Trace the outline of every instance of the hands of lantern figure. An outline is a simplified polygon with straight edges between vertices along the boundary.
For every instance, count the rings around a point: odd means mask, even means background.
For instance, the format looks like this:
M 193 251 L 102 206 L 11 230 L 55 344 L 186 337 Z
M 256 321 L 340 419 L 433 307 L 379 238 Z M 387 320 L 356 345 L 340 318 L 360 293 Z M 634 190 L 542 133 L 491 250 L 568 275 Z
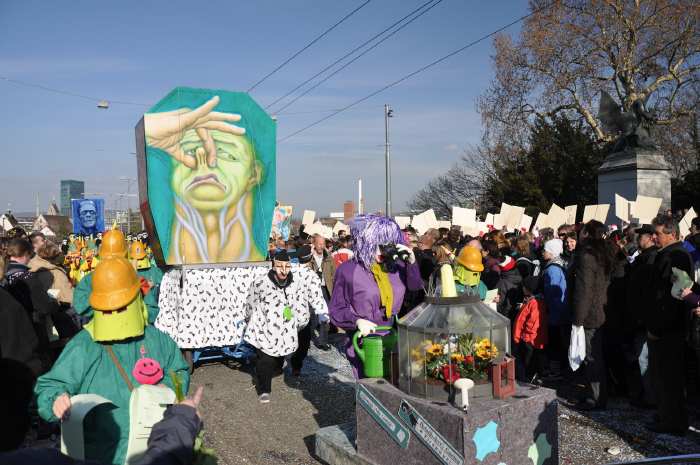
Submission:
M 237 114 L 213 111 L 220 101 L 219 96 L 215 96 L 208 101 L 194 110 L 187 108 L 166 112 L 144 114 L 144 121 L 145 135 L 147 145 L 162 149 L 177 161 L 192 169 L 196 168 L 197 164 L 196 156 L 185 153 L 180 144 L 185 134 L 189 130 L 194 129 L 204 145 L 204 149 L 197 148 L 196 155 L 206 155 L 207 164 L 211 167 L 216 166 L 216 146 L 208 130 L 216 130 L 235 135 L 245 135 L 245 128 L 226 123 L 240 120 L 241 116 Z

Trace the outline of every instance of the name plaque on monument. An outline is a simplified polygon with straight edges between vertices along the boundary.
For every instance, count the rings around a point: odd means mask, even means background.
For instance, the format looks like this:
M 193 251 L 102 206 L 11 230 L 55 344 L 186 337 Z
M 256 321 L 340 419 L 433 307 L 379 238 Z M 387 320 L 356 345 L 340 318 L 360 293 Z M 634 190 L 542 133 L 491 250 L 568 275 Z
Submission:
M 409 430 L 388 410 L 380 402 L 367 388 L 358 383 L 356 393 L 356 402 L 365 409 L 369 414 L 389 435 L 401 448 L 407 449 L 409 444 L 410 436 Z
M 405 400 L 402 399 L 398 413 L 401 418 L 411 429 L 414 433 L 444 465 L 464 465 L 463 457 L 455 450 L 450 443 Z

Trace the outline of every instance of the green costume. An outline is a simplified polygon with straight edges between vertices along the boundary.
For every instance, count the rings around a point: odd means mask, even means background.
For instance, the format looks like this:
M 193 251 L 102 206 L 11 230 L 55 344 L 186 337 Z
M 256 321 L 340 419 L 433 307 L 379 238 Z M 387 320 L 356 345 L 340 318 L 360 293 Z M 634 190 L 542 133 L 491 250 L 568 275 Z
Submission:
M 125 381 L 105 349 L 104 344 L 95 342 L 88 331 L 83 330 L 68 343 L 51 370 L 38 379 L 35 388 L 40 416 L 48 421 L 57 421 L 52 410 L 55 399 L 64 392 L 73 395 L 88 393 L 99 394 L 112 402 L 114 406 L 108 404 L 99 406 L 89 413 L 84 421 L 85 443 L 85 458 L 108 464 L 123 464 L 125 457 L 129 431 L 129 408 L 130 392 Z M 173 389 L 169 373 L 174 370 L 184 382 L 185 393 L 189 385 L 189 371 L 178 347 L 170 337 L 152 326 L 146 326 L 143 336 L 111 343 L 114 353 L 135 387 L 140 386 L 131 373 L 134 366 L 141 357 L 141 346 L 145 348 L 147 357 L 158 360 L 165 374 L 162 383 Z
M 137 270 L 137 273 L 142 276 L 143 276 L 154 283 L 154 285 L 160 285 L 162 281 L 164 274 L 162 270 L 156 265 L 154 261 L 150 261 L 151 267 L 141 270 Z
M 488 289 L 487 288 L 483 281 L 479 281 L 479 284 L 476 286 L 471 286 L 465 285 L 459 282 L 455 283 L 458 296 L 459 295 L 476 295 L 478 294 L 481 300 L 484 300 Z
M 88 318 L 92 318 L 93 310 L 89 303 L 89 297 L 92 291 L 92 272 L 80 280 L 74 291 L 73 300 L 73 307 L 76 312 L 83 317 Z M 144 296 L 144 301 L 147 307 L 148 313 L 148 323 L 153 325 L 159 312 L 157 297 L 157 288 L 153 288 L 151 292 Z M 137 275 L 153 282 L 157 285 L 162 281 L 162 273 L 158 267 L 152 267 L 142 270 L 137 270 Z

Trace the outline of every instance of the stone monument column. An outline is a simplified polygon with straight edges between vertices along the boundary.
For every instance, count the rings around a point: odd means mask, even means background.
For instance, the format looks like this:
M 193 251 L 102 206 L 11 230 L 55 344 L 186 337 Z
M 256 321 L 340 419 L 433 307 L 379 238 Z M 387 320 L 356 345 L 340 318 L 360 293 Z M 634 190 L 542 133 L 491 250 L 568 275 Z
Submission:
M 606 224 L 619 223 L 615 215 L 615 197 L 616 193 L 631 201 L 635 200 L 638 195 L 662 198 L 662 211 L 671 207 L 671 170 L 663 156 L 658 150 L 650 148 L 629 148 L 625 150 L 610 154 L 604 161 L 598 171 L 598 204 L 611 204 Z
M 654 115 L 646 111 L 645 102 L 640 99 L 630 102 L 627 111 L 617 104 L 607 92 L 602 91 L 599 106 L 599 118 L 608 132 L 619 134 L 614 147 L 598 170 L 598 204 L 610 204 L 606 225 L 620 222 L 615 215 L 615 197 L 616 193 L 631 201 L 640 195 L 662 199 L 661 209 L 671 208 L 671 176 L 670 167 L 652 139 L 651 131 L 656 122 Z

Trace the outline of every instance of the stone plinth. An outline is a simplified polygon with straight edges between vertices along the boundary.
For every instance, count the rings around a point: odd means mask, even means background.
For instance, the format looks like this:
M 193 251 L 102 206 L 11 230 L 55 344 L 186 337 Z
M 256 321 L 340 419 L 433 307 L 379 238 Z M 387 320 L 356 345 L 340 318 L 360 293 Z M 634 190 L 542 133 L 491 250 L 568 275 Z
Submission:
M 357 429 L 356 447 L 358 455 L 371 463 L 379 465 L 422 465 L 442 463 L 417 435 L 415 429 L 425 430 L 424 421 L 452 446 L 458 460 L 450 460 L 446 463 L 496 465 L 502 463 L 512 465 L 533 463 L 529 456 L 549 457 L 543 461 L 534 461 L 542 465 L 558 465 L 558 410 L 555 391 L 549 389 L 526 385 L 518 385 L 515 396 L 504 400 L 494 399 L 474 399 L 467 414 L 449 404 L 432 402 L 407 395 L 384 380 L 364 379 L 359 381 L 398 422 L 412 430 L 406 447 L 402 448 L 358 400 L 356 409 Z M 407 402 L 417 415 L 410 415 L 409 423 L 399 419 L 399 411 L 403 402 Z
M 671 208 L 671 174 L 670 169 L 662 154 L 656 150 L 642 149 L 624 151 L 609 155 L 598 170 L 598 204 L 610 204 L 610 207 L 606 224 L 619 223 L 619 219 L 615 218 L 615 193 L 619 194 L 629 200 L 634 201 L 638 195 L 662 198 L 662 209 Z

